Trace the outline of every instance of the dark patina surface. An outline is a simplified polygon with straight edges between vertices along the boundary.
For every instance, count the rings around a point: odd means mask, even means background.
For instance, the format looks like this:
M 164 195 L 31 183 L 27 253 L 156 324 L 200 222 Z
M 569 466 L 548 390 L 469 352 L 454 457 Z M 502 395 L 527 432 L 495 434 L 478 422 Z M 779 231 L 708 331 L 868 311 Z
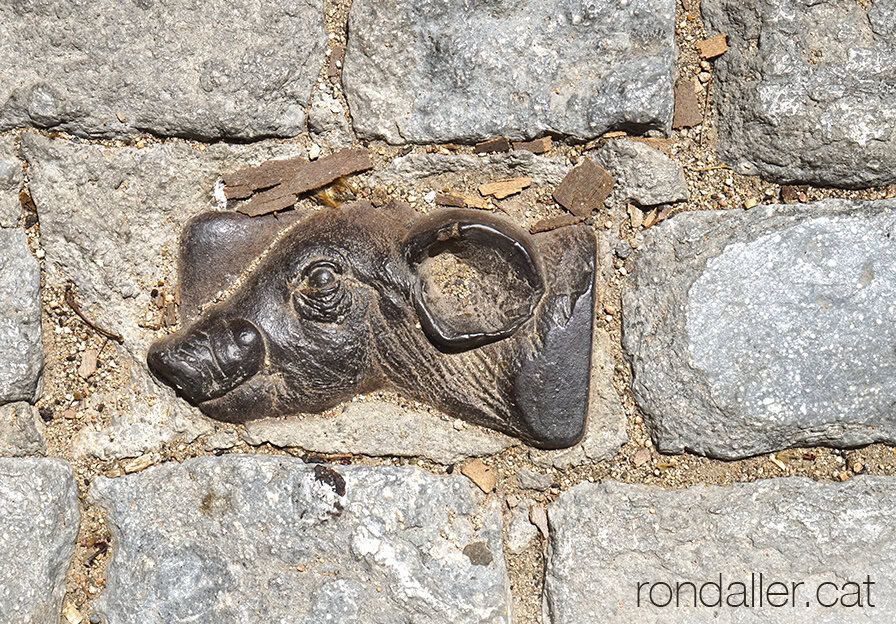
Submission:
M 531 236 L 505 219 L 474 210 L 442 210 L 423 217 L 397 202 L 380 210 L 363 201 L 314 213 L 282 234 L 284 225 L 271 216 L 256 219 L 234 212 L 205 213 L 192 221 L 182 236 L 180 273 L 183 329 L 154 343 L 147 357 L 152 371 L 211 418 L 234 423 L 289 413 L 325 411 L 359 393 L 388 387 L 454 416 L 510 434 L 541 448 L 562 448 L 576 443 L 583 435 L 588 403 L 594 305 L 595 241 L 590 228 L 577 225 Z M 199 312 L 201 307 L 229 288 L 248 268 L 252 268 L 232 294 Z

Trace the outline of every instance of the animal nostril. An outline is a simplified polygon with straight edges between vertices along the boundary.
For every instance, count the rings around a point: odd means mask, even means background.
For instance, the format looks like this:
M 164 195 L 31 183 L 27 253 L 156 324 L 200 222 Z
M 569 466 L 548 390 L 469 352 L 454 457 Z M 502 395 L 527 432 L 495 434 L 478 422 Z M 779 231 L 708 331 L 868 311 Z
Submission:
M 195 404 L 221 397 L 259 372 L 264 367 L 265 347 L 261 332 L 251 322 L 241 319 L 231 320 L 207 321 L 202 325 L 162 340 L 153 345 L 147 354 L 147 363 L 156 376 L 179 391 L 184 397 Z

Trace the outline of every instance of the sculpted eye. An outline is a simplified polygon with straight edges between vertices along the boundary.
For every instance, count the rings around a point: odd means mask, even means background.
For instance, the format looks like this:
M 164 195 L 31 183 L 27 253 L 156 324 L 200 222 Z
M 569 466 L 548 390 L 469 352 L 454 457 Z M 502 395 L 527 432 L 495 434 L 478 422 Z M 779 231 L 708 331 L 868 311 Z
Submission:
M 351 304 L 351 296 L 349 291 L 342 286 L 342 271 L 339 265 L 330 261 L 316 261 L 305 268 L 302 272 L 301 281 L 293 296 L 294 307 L 304 317 L 310 320 L 321 322 L 338 323 L 342 321 Z
M 335 286 L 337 281 L 338 267 L 331 263 L 327 262 L 319 262 L 314 264 L 305 271 L 305 281 L 310 288 L 315 290 L 324 291 L 330 289 Z

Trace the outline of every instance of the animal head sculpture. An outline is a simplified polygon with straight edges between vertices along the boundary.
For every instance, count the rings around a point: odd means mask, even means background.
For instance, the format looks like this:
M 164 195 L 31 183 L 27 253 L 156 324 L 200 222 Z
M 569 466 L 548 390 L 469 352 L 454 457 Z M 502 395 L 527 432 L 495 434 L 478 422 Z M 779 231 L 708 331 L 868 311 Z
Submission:
M 437 407 L 451 415 L 507 433 L 541 448 L 561 448 L 577 443 L 583 432 L 588 404 L 594 300 L 594 236 L 586 226 L 574 226 L 532 236 L 506 221 L 480 211 L 446 210 L 422 216 L 397 203 L 379 211 L 364 201 L 318 212 L 288 228 L 272 217 L 253 219 L 231 212 L 206 213 L 191 221 L 182 237 L 180 265 L 181 311 L 187 326 L 153 344 L 147 357 L 151 370 L 212 419 L 235 422 L 299 412 L 323 412 L 359 393 L 387 387 Z M 240 281 L 229 296 L 198 314 L 199 306 Z

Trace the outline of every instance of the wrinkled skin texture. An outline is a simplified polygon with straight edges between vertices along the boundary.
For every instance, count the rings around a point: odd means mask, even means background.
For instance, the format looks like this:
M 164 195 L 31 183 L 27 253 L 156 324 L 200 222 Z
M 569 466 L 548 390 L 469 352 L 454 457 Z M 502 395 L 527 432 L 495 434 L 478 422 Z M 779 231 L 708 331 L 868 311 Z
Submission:
M 594 299 L 594 239 L 588 227 L 576 226 L 534 236 L 482 211 L 446 210 L 422 217 L 398 203 L 378 211 L 365 201 L 320 211 L 289 228 L 278 240 L 271 222 L 227 212 L 203 214 L 188 225 L 181 243 L 181 294 L 187 326 L 153 345 L 147 357 L 152 371 L 210 417 L 231 423 L 300 412 L 320 413 L 360 393 L 386 387 L 432 405 L 449 414 L 512 435 L 541 448 L 562 448 L 576 443 L 583 433 L 588 403 Z M 500 287 L 460 310 L 433 281 L 432 259 L 449 252 L 471 263 Z M 230 279 L 267 248 L 271 247 L 231 296 L 196 315 L 196 307 L 230 286 Z

